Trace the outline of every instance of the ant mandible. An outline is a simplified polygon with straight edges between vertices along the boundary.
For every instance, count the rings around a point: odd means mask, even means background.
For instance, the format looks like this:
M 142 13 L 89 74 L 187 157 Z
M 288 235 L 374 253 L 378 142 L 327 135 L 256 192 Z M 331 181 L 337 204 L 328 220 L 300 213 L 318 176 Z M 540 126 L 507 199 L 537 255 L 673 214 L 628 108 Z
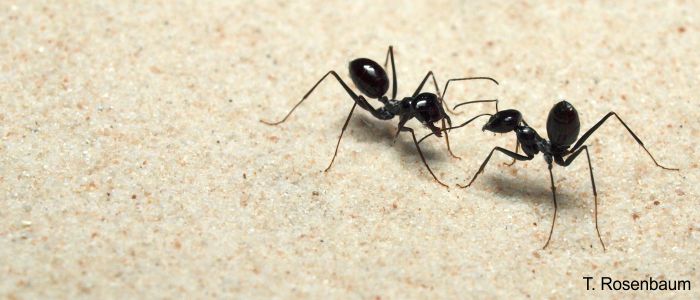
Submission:
M 585 142 L 609 117 L 615 116 L 644 150 L 658 167 L 667 170 L 673 170 L 678 171 L 679 169 L 666 167 L 659 164 L 637 136 L 615 112 L 610 112 L 606 115 L 577 140 L 580 129 L 580 123 L 577 111 L 568 101 L 562 101 L 552 106 L 547 121 L 547 132 L 549 140 L 544 139 L 531 127 L 524 121 L 520 112 L 514 109 L 504 110 L 492 115 L 487 123 L 483 126 L 483 130 L 487 130 L 496 133 L 507 133 L 512 131 L 516 133 L 517 143 L 515 153 L 500 147 L 493 148 L 472 179 L 467 185 L 458 185 L 462 188 L 469 187 L 475 180 L 479 174 L 483 172 L 486 165 L 494 152 L 498 151 L 518 161 L 528 161 L 533 159 L 536 154 L 542 152 L 547 163 L 550 176 L 552 196 L 555 210 L 549 236 L 543 248 L 547 247 L 551 239 L 557 212 L 556 188 L 554 182 L 552 171 L 553 162 L 564 167 L 569 166 L 579 155 L 584 150 L 586 154 L 594 197 L 595 223 L 596 231 L 604 251 L 605 247 L 598 228 L 597 207 L 598 207 L 597 194 L 588 147 Z M 522 149 L 525 155 L 518 154 L 518 144 Z
M 451 119 L 445 112 L 442 106 L 443 101 L 433 72 L 429 71 L 412 95 L 401 100 L 396 100 L 397 88 L 397 82 L 393 51 L 393 47 L 389 46 L 384 65 L 386 69 L 387 61 L 390 57 L 392 70 L 392 95 L 390 99 L 386 96 L 389 86 L 389 80 L 385 69 L 373 60 L 365 58 L 359 58 L 349 62 L 349 71 L 351 79 L 360 92 L 370 98 L 375 98 L 384 105 L 378 108 L 373 107 L 362 95 L 358 95 L 332 70 L 327 73 L 316 83 L 288 113 L 283 119 L 277 122 L 260 121 L 268 125 L 277 125 L 285 122 L 292 113 L 315 89 L 328 75 L 334 76 L 346 92 L 353 99 L 354 103 L 343 126 L 332 158 L 324 173 L 330 169 L 338 152 L 338 148 L 344 132 L 356 107 L 359 106 L 369 112 L 376 118 L 382 120 L 389 120 L 399 115 L 398 129 L 394 141 L 401 131 L 411 133 L 414 143 L 422 161 L 436 182 L 445 187 L 449 187 L 439 180 L 430 168 L 419 146 L 413 129 L 404 125 L 411 119 L 415 118 L 440 138 L 442 130 L 444 132 L 448 150 L 453 157 L 458 158 L 452 152 L 449 145 L 449 139 L 446 131 L 437 127 L 433 123 L 442 121 L 442 129 L 445 129 L 445 121 L 451 126 Z M 499 84 L 495 79 L 488 77 L 467 77 L 448 80 L 444 88 L 443 95 L 449 83 L 455 81 L 483 79 Z M 429 76 L 433 81 L 437 94 L 425 92 L 420 93 Z M 497 100 L 477 100 L 466 103 L 493 102 Z

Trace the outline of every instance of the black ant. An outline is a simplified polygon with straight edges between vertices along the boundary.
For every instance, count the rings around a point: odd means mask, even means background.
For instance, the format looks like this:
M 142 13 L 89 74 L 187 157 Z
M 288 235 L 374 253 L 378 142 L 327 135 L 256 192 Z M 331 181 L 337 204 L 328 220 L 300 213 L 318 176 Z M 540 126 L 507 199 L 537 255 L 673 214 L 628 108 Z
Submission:
M 400 132 L 410 132 L 417 150 L 424 164 L 437 183 L 449 187 L 439 180 L 429 167 L 419 146 L 412 128 L 404 126 L 409 120 L 415 118 L 432 131 L 436 136 L 441 137 L 441 132 L 445 131 L 445 137 L 448 149 L 451 155 L 457 158 L 452 152 L 449 145 L 449 139 L 446 130 L 441 130 L 432 123 L 442 121 L 442 129 L 445 129 L 445 121 L 452 127 L 451 119 L 445 112 L 442 106 L 443 101 L 433 72 L 429 71 L 412 95 L 401 100 L 396 100 L 397 88 L 397 82 L 393 51 L 393 47 L 389 46 L 385 60 L 384 68 L 374 61 L 366 58 L 359 58 L 349 62 L 349 71 L 351 79 L 360 92 L 370 98 L 378 99 L 384 107 L 374 108 L 362 95 L 358 95 L 348 87 L 335 71 L 331 70 L 322 77 L 289 112 L 283 119 L 277 122 L 260 121 L 269 125 L 277 125 L 283 123 L 292 113 L 314 90 L 329 74 L 335 77 L 339 83 L 353 100 L 353 105 L 341 131 L 334 154 L 324 173 L 330 169 L 338 152 L 338 148 L 344 132 L 357 105 L 368 111 L 376 118 L 382 120 L 389 120 L 398 115 L 399 119 L 398 129 L 394 141 Z M 392 73 L 392 97 L 388 98 L 386 94 L 389 87 L 389 80 L 385 69 L 389 57 L 391 61 Z M 420 92 L 429 77 L 433 80 L 437 94 Z M 448 80 L 445 86 L 444 94 L 450 81 L 483 79 L 499 84 L 495 79 L 488 77 L 467 77 Z M 466 103 L 497 102 L 497 100 L 477 100 Z
M 531 127 L 524 121 L 520 112 L 513 109 L 504 110 L 492 115 L 482 129 L 497 133 L 507 133 L 512 131 L 516 133 L 517 141 L 515 152 L 499 147 L 493 148 L 469 183 L 465 185 L 457 185 L 462 188 L 469 187 L 483 170 L 494 152 L 498 151 L 516 160 L 523 161 L 530 161 L 541 151 L 547 164 L 550 176 L 552 195 L 555 210 L 549 236 L 543 248 L 547 247 L 551 239 L 556 218 L 557 209 L 556 190 L 552 172 L 553 162 L 564 167 L 569 166 L 579 155 L 582 151 L 586 151 L 594 198 L 594 216 L 596 231 L 604 251 L 605 245 L 599 232 L 597 214 L 597 195 L 590 157 L 587 145 L 583 145 L 588 138 L 611 116 L 615 116 L 650 157 L 657 166 L 666 170 L 680 170 L 676 168 L 670 168 L 660 165 L 637 136 L 615 112 L 610 112 L 606 115 L 577 140 L 580 129 L 580 123 L 577 111 L 568 101 L 562 101 L 552 106 L 547 121 L 547 132 L 549 140 L 543 138 Z M 448 130 L 461 127 L 469 123 L 472 119 L 459 126 L 444 129 Z M 518 147 L 522 148 L 525 155 L 518 154 Z

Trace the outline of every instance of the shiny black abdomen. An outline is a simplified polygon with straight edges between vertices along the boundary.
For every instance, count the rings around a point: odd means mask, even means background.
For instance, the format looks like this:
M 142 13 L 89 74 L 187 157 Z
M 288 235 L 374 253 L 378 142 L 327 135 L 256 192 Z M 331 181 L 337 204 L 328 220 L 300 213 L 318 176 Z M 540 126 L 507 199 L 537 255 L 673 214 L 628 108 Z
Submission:
M 577 111 L 571 104 L 566 101 L 561 101 L 553 106 L 549 114 L 547 122 L 547 133 L 553 148 L 562 150 L 567 148 L 577 140 L 580 129 L 580 123 Z
M 371 98 L 375 98 L 377 99 L 385 95 L 389 87 L 389 80 L 386 72 L 378 63 L 366 58 L 359 58 L 350 62 L 349 69 L 350 77 L 358 89 L 365 95 Z

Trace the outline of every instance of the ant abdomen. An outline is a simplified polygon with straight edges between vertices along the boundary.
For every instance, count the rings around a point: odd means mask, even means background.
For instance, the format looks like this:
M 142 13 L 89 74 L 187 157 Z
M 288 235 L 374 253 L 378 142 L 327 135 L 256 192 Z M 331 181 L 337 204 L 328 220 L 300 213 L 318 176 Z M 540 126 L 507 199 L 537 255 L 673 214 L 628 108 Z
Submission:
M 577 140 L 580 129 L 580 123 L 577 111 L 569 102 L 562 100 L 553 106 L 549 114 L 547 121 L 547 132 L 549 140 L 553 146 L 562 146 L 567 147 L 573 144 Z
M 371 59 L 363 58 L 359 58 L 349 62 L 349 70 L 350 76 L 356 87 L 365 95 L 371 98 L 378 99 L 385 95 L 389 87 L 389 80 L 386 71 L 378 64 Z

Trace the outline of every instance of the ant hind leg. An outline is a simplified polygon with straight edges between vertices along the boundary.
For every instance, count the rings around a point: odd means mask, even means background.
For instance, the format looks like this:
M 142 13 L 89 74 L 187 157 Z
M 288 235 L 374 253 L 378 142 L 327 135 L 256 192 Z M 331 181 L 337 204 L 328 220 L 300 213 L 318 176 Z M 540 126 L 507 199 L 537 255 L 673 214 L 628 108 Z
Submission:
M 338 153 L 338 149 L 340 144 L 340 142 L 346 129 L 348 125 L 355 108 L 356 108 L 357 104 L 358 103 L 354 103 L 346 120 L 343 126 L 336 145 L 334 154 L 328 166 L 323 172 L 327 172 L 331 167 Z
M 610 117 L 614 115 L 622 124 L 632 136 L 636 141 L 645 151 L 657 166 L 663 169 L 668 170 L 679 171 L 679 169 L 677 168 L 666 167 L 658 163 L 654 157 L 644 145 L 643 143 L 637 136 L 618 115 L 614 112 L 609 112 L 597 123 L 581 136 L 581 137 L 571 149 L 572 152 L 577 151 L 582 144 Z
M 552 165 L 553 164 L 549 163 L 548 168 L 550 176 L 551 186 L 552 195 L 554 207 L 554 213 L 549 235 L 547 240 L 545 244 L 542 249 L 546 249 L 551 239 L 553 233 L 554 225 L 556 220 L 557 210 L 556 188 L 554 184 L 554 182 L 552 170 Z
M 336 72 L 331 70 L 322 77 L 302 98 L 299 102 L 292 107 L 292 108 L 282 120 L 275 122 L 263 120 L 261 118 L 260 122 L 269 125 L 278 125 L 286 121 L 288 118 L 306 99 L 315 89 L 328 75 L 332 75 L 336 78 L 339 83 L 353 100 L 362 107 L 372 112 L 373 108 L 369 107 L 365 107 L 369 105 L 362 97 L 358 97 L 358 95 L 349 88 L 338 75 Z
M 600 234 L 598 222 L 598 206 L 597 191 L 594 178 L 591 161 L 587 145 L 583 145 L 577 150 L 569 155 L 566 159 L 561 165 L 565 167 L 570 165 L 578 156 L 581 152 L 585 150 L 587 159 L 594 198 L 594 219 L 596 231 L 599 238 L 599 240 L 604 251 L 607 250 Z

